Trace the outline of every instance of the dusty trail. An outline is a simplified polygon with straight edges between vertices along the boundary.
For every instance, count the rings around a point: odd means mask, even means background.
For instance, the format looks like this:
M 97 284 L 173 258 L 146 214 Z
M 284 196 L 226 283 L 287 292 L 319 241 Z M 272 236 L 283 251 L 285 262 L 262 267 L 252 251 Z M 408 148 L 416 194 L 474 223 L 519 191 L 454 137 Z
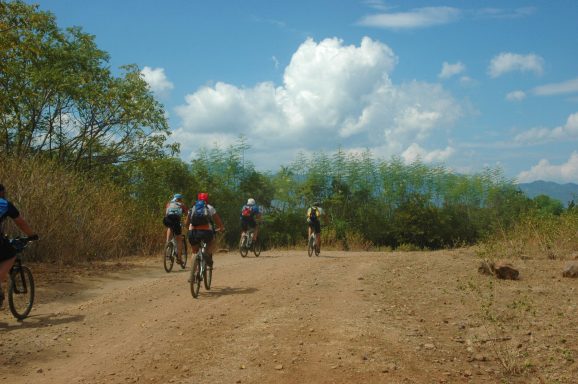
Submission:
M 487 343 L 477 343 L 474 333 L 480 330 L 480 322 L 476 315 L 480 303 L 463 301 L 459 281 L 487 279 L 475 273 L 476 261 L 467 251 L 439 253 L 366 253 L 323 251 L 320 257 L 309 258 L 304 251 L 277 251 L 243 259 L 236 253 L 216 255 L 213 287 L 209 292 L 202 287 L 199 299 L 192 299 L 187 282 L 188 272 L 176 267 L 170 275 L 164 272 L 158 259 L 146 259 L 129 269 L 101 276 L 85 277 L 40 288 L 31 317 L 18 324 L 5 309 L 0 314 L 0 382 L 12 383 L 339 383 L 363 382 L 368 383 L 496 383 L 503 377 L 503 369 Z M 548 375 L 566 383 L 578 371 L 577 364 L 566 361 L 565 367 L 551 367 Z M 540 382 L 536 376 L 526 374 L 509 378 L 510 382 Z M 525 344 L 531 344 L 525 330 L 516 336 Z M 560 292 L 568 289 L 572 281 L 558 281 Z M 567 318 L 567 326 L 578 331 L 576 319 Z M 517 283 L 504 284 L 504 290 L 509 293 Z M 534 344 L 540 334 L 534 330 Z M 577 346 L 577 336 L 569 336 Z M 574 293 L 570 306 L 577 303 Z M 553 290 L 545 296 L 560 294 Z

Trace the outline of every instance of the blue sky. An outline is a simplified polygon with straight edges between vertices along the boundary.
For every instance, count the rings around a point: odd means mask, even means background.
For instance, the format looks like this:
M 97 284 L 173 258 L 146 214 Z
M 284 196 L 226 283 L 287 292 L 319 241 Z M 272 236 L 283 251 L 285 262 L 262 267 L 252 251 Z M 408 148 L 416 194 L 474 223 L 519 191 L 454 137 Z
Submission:
M 396 155 L 409 163 L 419 157 L 424 163 L 443 164 L 457 172 L 476 173 L 487 167 L 501 167 L 506 175 L 522 182 L 537 180 L 578 183 L 578 1 L 505 1 L 249 0 L 210 1 L 184 0 L 44 0 L 31 2 L 54 14 L 60 27 L 81 26 L 85 32 L 95 35 L 98 47 L 111 55 L 110 66 L 114 69 L 126 64 L 137 64 L 167 113 L 174 140 L 181 142 L 182 158 L 189 161 L 201 147 L 228 146 L 244 134 L 251 146 L 246 156 L 261 170 L 275 170 L 292 162 L 298 153 L 333 152 L 340 147 L 351 154 L 370 149 L 378 159 L 388 159 Z

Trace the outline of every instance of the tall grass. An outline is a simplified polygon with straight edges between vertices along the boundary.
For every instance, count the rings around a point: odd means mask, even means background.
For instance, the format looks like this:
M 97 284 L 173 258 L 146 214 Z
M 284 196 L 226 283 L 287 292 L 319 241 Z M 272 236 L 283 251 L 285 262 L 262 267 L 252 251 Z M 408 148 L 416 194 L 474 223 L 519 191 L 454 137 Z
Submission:
M 102 180 L 94 180 L 63 168 L 55 163 L 38 158 L 34 159 L 20 159 L 1 156 L 0 181 L 6 188 L 6 197 L 15 204 L 31 226 L 39 234 L 41 241 L 27 253 L 32 259 L 67 264 L 77 262 L 120 257 L 149 251 L 155 248 L 162 239 L 162 231 L 159 227 L 160 220 L 139 209 L 135 202 L 127 198 L 120 188 Z M 4 229 L 13 235 L 20 233 L 8 219 Z

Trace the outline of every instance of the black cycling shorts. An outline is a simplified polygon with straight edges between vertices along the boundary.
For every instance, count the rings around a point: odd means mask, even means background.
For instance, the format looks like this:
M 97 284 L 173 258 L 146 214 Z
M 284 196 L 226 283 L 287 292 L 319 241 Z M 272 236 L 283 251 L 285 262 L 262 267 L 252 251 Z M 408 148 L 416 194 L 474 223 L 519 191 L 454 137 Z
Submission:
M 182 234 L 181 219 L 179 215 L 168 215 L 164 217 L 163 222 L 165 226 L 170 228 L 175 236 L 178 236 Z
M 189 242 L 192 246 L 199 245 L 201 240 L 204 240 L 207 245 L 213 240 L 214 236 L 214 232 L 211 230 L 189 230 L 188 233 L 188 238 Z
M 255 218 L 251 217 L 242 217 L 241 220 L 241 227 L 243 231 L 247 231 L 250 227 L 252 229 L 256 228 L 257 224 Z
M 317 234 L 321 233 L 321 225 L 319 220 L 309 220 L 308 222 L 308 226 L 312 228 L 315 234 Z
M 0 237 L 0 262 L 5 261 L 11 259 L 15 257 L 17 252 L 15 248 L 11 245 L 8 239 L 3 237 Z

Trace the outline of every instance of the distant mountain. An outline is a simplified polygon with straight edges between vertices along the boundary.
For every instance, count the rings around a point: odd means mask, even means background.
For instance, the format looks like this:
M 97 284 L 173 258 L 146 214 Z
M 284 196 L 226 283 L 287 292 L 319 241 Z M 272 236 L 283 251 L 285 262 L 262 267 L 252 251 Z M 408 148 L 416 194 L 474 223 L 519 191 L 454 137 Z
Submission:
M 571 200 L 574 200 L 578 204 L 578 184 L 573 183 L 561 184 L 553 182 L 539 181 L 535 181 L 530 183 L 522 183 L 518 184 L 519 187 L 528 197 L 533 198 L 539 195 L 546 195 L 552 198 L 561 201 L 566 207 Z

